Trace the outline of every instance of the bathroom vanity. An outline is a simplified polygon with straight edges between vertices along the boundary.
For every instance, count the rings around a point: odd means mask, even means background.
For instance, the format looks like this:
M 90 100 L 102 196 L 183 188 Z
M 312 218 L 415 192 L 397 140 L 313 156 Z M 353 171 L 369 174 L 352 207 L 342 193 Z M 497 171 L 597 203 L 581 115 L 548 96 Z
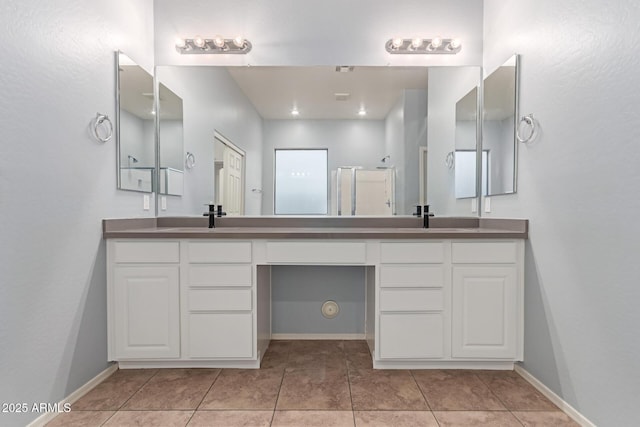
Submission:
M 104 220 L 104 237 L 107 241 L 108 313 L 108 338 L 109 360 L 118 361 L 121 368 L 158 367 L 221 367 L 258 368 L 271 339 L 271 265 L 361 266 L 365 268 L 366 305 L 365 338 L 371 351 L 374 368 L 438 368 L 511 369 L 523 356 L 523 299 L 524 241 L 527 237 L 528 221 L 469 218 L 433 218 L 431 228 L 423 229 L 421 219 L 336 217 L 314 218 L 221 218 L 216 228 L 208 229 L 204 218 L 160 218 L 129 220 Z

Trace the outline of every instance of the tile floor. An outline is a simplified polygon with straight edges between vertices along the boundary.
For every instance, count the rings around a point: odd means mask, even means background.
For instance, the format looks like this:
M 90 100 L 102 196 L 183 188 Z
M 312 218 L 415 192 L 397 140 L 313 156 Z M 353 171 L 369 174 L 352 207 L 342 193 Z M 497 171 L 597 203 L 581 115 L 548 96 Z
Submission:
M 297 427 L 368 426 L 555 426 L 577 426 L 573 421 L 517 374 L 511 371 L 409 370 L 373 370 L 365 341 L 272 341 L 259 370 L 226 369 L 119 370 L 72 405 L 72 411 L 58 416 L 47 426 L 230 426 L 293 426 Z

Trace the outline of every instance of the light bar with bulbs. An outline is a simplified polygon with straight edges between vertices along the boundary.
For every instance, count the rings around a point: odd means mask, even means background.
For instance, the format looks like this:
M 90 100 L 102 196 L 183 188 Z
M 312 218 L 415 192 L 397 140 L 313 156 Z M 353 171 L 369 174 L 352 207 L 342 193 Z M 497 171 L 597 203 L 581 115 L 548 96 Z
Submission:
M 207 38 L 196 36 L 192 39 L 177 39 L 175 46 L 177 51 L 182 54 L 247 54 L 252 48 L 252 44 L 247 40 L 242 37 L 236 37 L 232 39 L 227 39 L 220 36 L 216 36 L 212 38 Z
M 418 38 L 407 39 L 399 38 L 394 38 L 387 41 L 385 45 L 386 50 L 391 54 L 457 54 L 462 48 L 461 43 L 459 39 L 444 39 L 439 37 L 435 37 L 430 39 Z

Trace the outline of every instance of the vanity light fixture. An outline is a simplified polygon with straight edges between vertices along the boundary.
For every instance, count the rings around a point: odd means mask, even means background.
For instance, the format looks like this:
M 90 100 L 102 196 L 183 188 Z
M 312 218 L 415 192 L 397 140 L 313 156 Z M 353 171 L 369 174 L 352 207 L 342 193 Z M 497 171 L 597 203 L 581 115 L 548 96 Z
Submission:
M 177 39 L 175 43 L 176 51 L 182 54 L 245 54 L 252 50 L 252 43 L 240 35 L 232 39 L 217 35 L 212 38 L 208 38 L 197 36 L 193 38 Z
M 430 39 L 426 38 L 393 38 L 388 40 L 385 45 L 385 49 L 391 54 L 456 54 L 461 51 L 462 46 L 460 40 L 448 38 L 435 37 Z

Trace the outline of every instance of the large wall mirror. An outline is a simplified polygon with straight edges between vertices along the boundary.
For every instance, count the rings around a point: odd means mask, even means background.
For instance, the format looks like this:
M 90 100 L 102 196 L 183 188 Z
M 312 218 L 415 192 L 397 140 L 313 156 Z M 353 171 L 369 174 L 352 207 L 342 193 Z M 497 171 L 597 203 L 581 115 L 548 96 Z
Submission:
M 475 86 L 456 103 L 455 140 L 455 150 L 452 157 L 448 164 L 454 168 L 455 174 L 455 197 L 460 199 L 465 198 L 473 198 L 477 197 L 477 148 L 476 140 L 477 136 L 477 112 L 479 89 Z
M 518 114 L 518 74 L 519 60 L 518 55 L 514 55 L 484 79 L 483 126 L 483 138 L 482 142 L 483 150 L 487 153 L 486 168 L 483 168 L 483 177 L 486 173 L 487 184 L 482 194 L 490 196 L 515 193 L 517 178 L 517 148 L 516 129 Z
M 153 77 L 145 70 L 122 52 L 116 52 L 117 86 L 117 114 L 116 118 L 117 164 L 118 189 L 145 192 L 155 191 L 154 181 L 155 163 L 155 129 Z
M 220 199 L 220 163 L 216 156 L 216 135 L 221 135 L 243 153 L 244 215 L 275 215 L 276 150 L 327 150 L 327 160 L 328 215 L 337 215 L 338 194 L 344 197 L 352 195 L 355 209 L 340 209 L 342 215 L 368 215 L 367 191 L 379 192 L 383 196 L 376 198 L 384 207 L 372 207 L 372 212 L 387 211 L 397 215 L 409 215 L 423 199 L 437 215 L 466 216 L 471 214 L 469 202 L 455 199 L 454 175 L 445 162 L 446 155 L 456 149 L 456 101 L 481 83 L 481 67 L 259 67 L 157 66 L 157 79 L 180 95 L 183 103 L 184 150 L 194 154 L 198 164 L 184 174 L 184 195 L 179 208 L 158 212 L 167 215 L 186 214 L 201 215 L 204 203 Z M 354 171 L 352 179 L 338 179 L 337 170 Z M 476 149 L 475 135 L 467 146 Z M 160 143 L 162 151 L 163 140 L 161 128 Z
M 159 170 L 160 194 L 182 196 L 184 187 L 184 163 L 183 136 L 183 100 L 163 83 L 159 81 L 159 103 L 158 114 L 159 128 L 160 166 Z

